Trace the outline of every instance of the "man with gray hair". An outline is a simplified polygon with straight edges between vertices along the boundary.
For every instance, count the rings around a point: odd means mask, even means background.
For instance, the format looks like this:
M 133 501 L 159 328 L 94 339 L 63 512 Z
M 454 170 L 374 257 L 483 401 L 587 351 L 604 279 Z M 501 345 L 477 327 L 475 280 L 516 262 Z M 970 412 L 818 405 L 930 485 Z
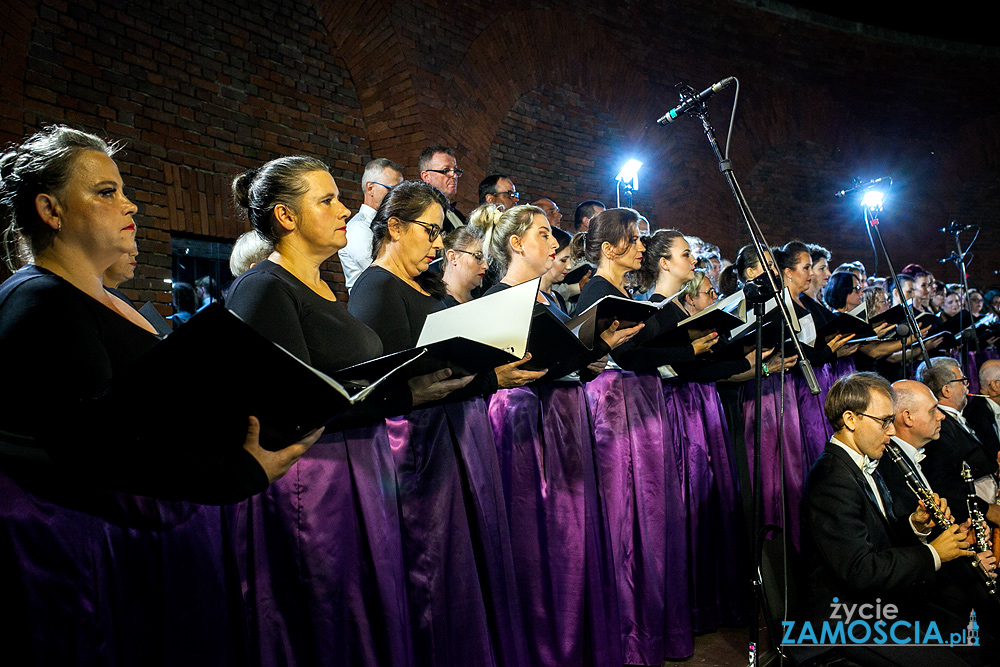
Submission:
M 1000 452 L 1000 360 L 987 360 L 979 369 L 980 390 L 984 396 L 975 396 L 971 398 L 963 414 L 985 448 L 989 457 L 996 458 Z
M 349 292 L 357 278 L 372 262 L 372 238 L 371 223 L 378 207 L 387 193 L 394 187 L 403 181 L 403 167 L 386 158 L 376 158 L 367 163 L 362 179 L 362 186 L 364 201 L 357 214 L 350 219 L 347 225 L 347 245 L 338 252 L 345 277 L 346 286 Z
M 935 447 L 928 449 L 923 465 L 923 469 L 932 487 L 941 495 L 952 500 L 951 510 L 957 521 L 962 524 L 968 517 L 967 503 L 958 501 L 967 495 L 966 483 L 962 480 L 962 464 L 967 462 L 971 469 L 981 510 L 991 522 L 997 523 L 1000 518 L 1000 508 L 997 504 L 997 460 L 988 456 L 986 450 L 962 414 L 968 402 L 968 382 L 958 362 L 950 357 L 934 357 L 929 364 L 923 361 L 917 371 L 917 379 L 925 384 L 937 399 L 939 409 L 945 414 L 939 441 Z

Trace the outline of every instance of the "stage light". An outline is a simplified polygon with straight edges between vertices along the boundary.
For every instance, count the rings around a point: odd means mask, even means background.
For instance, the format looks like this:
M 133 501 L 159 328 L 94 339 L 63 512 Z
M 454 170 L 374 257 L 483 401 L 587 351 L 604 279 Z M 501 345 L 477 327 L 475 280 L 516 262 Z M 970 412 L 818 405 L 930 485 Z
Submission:
M 616 181 L 634 190 L 638 189 L 637 173 L 643 163 L 635 159 L 629 159 L 616 177 Z
M 884 193 L 876 190 L 868 190 L 865 194 L 862 200 L 862 205 L 870 209 L 877 210 L 881 210 L 884 198 Z
M 623 186 L 626 193 L 628 207 L 632 207 L 632 192 L 638 189 L 638 181 L 637 174 L 639 169 L 643 163 L 635 159 L 629 159 L 622 168 L 616 177 L 617 206 L 621 207 L 621 190 Z

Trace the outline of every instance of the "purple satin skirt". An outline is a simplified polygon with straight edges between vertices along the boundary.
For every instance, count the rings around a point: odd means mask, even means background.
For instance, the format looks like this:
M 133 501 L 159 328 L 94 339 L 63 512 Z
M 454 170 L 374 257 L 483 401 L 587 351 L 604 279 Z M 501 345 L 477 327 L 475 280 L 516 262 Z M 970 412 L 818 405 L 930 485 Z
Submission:
M 6 665 L 155 665 L 199 666 L 243 664 L 245 657 L 238 590 L 231 567 L 231 551 L 224 508 L 164 501 L 94 490 L 52 470 L 5 462 L 0 479 L 0 637 Z
M 800 370 L 796 368 L 786 375 L 786 381 L 790 380 L 795 387 L 802 430 L 801 441 L 805 449 L 804 472 L 806 477 L 814 462 L 822 455 L 828 441 L 833 434 L 833 430 L 825 416 L 824 407 L 825 401 L 831 387 L 840 377 L 855 371 L 853 360 L 848 356 L 827 364 L 814 368 L 820 390 L 818 395 L 811 394 L 807 383 Z
M 670 426 L 659 375 L 607 370 L 585 387 L 594 425 L 598 488 L 612 533 L 612 552 L 617 583 L 626 664 L 661 665 L 664 658 L 683 658 L 693 654 L 686 515 L 680 472 L 683 460 Z
M 978 370 L 979 366 L 975 352 L 971 351 L 967 352 L 967 362 L 963 361 L 961 350 L 956 350 L 952 356 L 959 362 L 963 375 L 969 378 L 968 390 L 972 393 L 980 393 L 980 388 Z
M 714 631 L 718 625 L 740 625 L 745 619 L 745 591 L 749 565 L 735 465 L 730 456 L 729 432 L 722 405 L 713 383 L 691 383 L 672 380 L 663 382 L 663 393 L 675 438 L 682 455 L 682 475 L 687 516 L 688 550 L 693 606 L 693 628 L 695 632 Z
M 519 602 L 501 479 L 491 425 L 482 398 L 414 411 L 405 417 L 386 420 L 398 485 L 408 597 L 416 665 L 520 666 L 530 664 Z
M 783 414 L 780 418 L 782 446 L 778 450 L 779 418 L 781 414 L 781 375 L 776 373 L 763 378 L 761 412 L 761 488 L 763 512 L 760 525 L 786 526 L 793 544 L 801 550 L 800 530 L 801 526 L 800 517 L 804 483 L 808 470 L 806 466 L 806 452 L 803 435 L 809 428 L 817 433 L 821 432 L 821 424 L 807 424 L 817 419 L 815 414 L 800 414 L 799 394 L 806 382 L 799 373 L 786 373 L 783 391 Z M 755 462 L 754 441 L 754 381 L 749 381 L 741 387 L 745 425 L 745 437 L 750 475 L 752 481 Z M 782 481 L 784 485 L 788 508 L 787 525 L 782 520 L 783 510 L 781 496 Z
M 593 428 L 582 383 L 550 383 L 538 387 L 500 390 L 490 398 L 489 411 L 500 463 L 515 568 L 531 663 L 534 667 L 621 666 L 623 662 L 618 605 L 607 516 L 601 511 L 595 474 Z
M 236 526 L 237 551 L 246 602 L 251 649 L 261 666 L 412 665 L 413 661 L 394 466 L 385 427 L 381 425 L 325 434 L 284 477 L 238 507 Z

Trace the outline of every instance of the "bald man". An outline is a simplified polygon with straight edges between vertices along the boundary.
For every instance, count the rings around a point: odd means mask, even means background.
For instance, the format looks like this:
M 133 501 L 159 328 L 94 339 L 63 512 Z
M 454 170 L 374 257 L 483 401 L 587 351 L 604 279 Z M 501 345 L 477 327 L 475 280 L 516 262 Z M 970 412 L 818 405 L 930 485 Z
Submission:
M 938 401 L 927 386 L 917 381 L 903 380 L 891 385 L 896 395 L 894 428 L 896 433 L 891 439 L 914 466 L 922 484 L 927 487 L 932 488 L 921 466 L 926 453 L 923 448 L 939 439 L 945 415 L 938 407 Z M 905 511 L 914 501 L 914 495 L 907 485 L 902 474 L 889 456 L 883 456 L 877 468 L 890 492 L 896 512 Z M 965 498 L 948 499 L 950 505 Z
M 988 455 L 992 458 L 996 458 L 1000 452 L 1000 360 L 987 360 L 979 369 L 980 392 L 988 397 L 976 396 L 971 397 L 963 414 L 981 442 Z
M 563 216 L 557 204 L 552 200 L 548 198 L 542 198 L 533 202 L 532 205 L 542 209 L 545 212 L 547 220 L 552 227 L 559 227 L 572 234 L 574 231 L 570 222 L 565 226 L 561 223 Z

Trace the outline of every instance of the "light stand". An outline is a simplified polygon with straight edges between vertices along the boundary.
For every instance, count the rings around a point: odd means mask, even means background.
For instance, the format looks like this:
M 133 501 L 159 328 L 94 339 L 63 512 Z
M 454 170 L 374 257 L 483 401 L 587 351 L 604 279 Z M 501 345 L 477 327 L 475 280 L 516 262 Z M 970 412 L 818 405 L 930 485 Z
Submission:
M 890 257 L 879 230 L 879 221 L 876 215 L 882 208 L 882 196 L 874 198 L 870 196 L 875 193 L 868 191 L 865 196 L 866 200 L 863 206 L 865 222 L 869 232 L 876 238 L 884 256 L 895 288 L 899 296 L 911 334 L 917 338 L 923 359 L 929 362 L 930 358 L 910 303 L 904 296 Z M 908 346 L 904 343 L 902 350 L 902 358 L 903 368 L 906 369 Z M 907 379 L 905 372 L 903 379 Z M 891 187 L 891 177 L 889 183 Z M 867 188 L 871 187 L 870 183 Z
M 971 366 L 969 355 L 970 350 L 967 336 L 965 335 L 964 314 L 966 306 L 971 316 L 972 310 L 969 292 L 967 270 L 967 260 L 972 246 L 978 236 L 978 226 L 972 226 L 958 225 L 953 221 L 950 226 L 942 231 L 953 232 L 956 246 L 956 251 L 949 258 L 955 265 L 958 270 L 963 288 L 963 305 L 958 314 L 961 343 L 960 350 L 962 361 L 962 365 L 965 377 L 969 377 Z M 977 232 L 973 240 L 965 250 L 963 251 L 959 233 L 970 228 L 975 228 Z M 979 345 L 978 336 L 974 336 L 975 342 L 975 352 L 979 353 Z M 975 323 L 974 319 L 970 323 L 973 327 L 973 333 L 975 333 L 974 327 Z
M 635 159 L 629 159 L 616 177 L 616 206 L 621 208 L 621 195 L 623 188 L 626 196 L 626 208 L 632 208 L 632 193 L 638 189 L 638 181 L 637 174 L 639 169 L 643 163 Z
M 718 160 L 720 169 L 727 181 L 748 230 L 763 273 L 765 289 L 776 296 L 776 303 L 787 331 L 792 333 L 791 339 L 794 345 L 801 370 L 813 395 L 819 395 L 820 389 L 811 365 L 803 352 L 800 342 L 794 334 L 795 330 L 776 275 L 768 259 L 768 246 L 736 179 L 731 162 L 720 150 L 705 104 L 706 92 L 696 96 L 694 89 L 689 86 L 680 86 L 681 104 L 678 108 L 701 119 L 705 134 Z M 753 551 L 751 581 L 752 596 L 748 648 L 750 667 L 758 667 L 759 621 L 760 610 L 763 602 L 763 589 L 760 574 L 761 532 L 759 525 L 761 518 L 758 508 L 762 501 L 760 458 L 761 446 L 760 422 L 762 398 L 762 382 L 761 329 L 763 325 L 763 317 L 756 317 L 757 341 L 755 361 L 755 423 L 753 449 L 755 453 L 752 488 L 752 545 Z M 787 531 L 787 517 L 783 522 L 783 531 Z

